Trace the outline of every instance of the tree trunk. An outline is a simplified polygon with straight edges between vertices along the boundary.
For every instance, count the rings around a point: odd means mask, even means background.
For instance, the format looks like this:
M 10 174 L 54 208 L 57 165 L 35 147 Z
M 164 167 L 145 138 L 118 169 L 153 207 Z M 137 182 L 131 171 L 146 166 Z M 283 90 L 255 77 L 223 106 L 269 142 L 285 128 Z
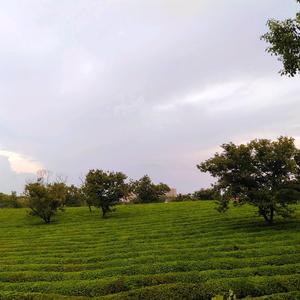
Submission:
M 44 218 L 43 219 L 46 224 L 48 224 L 50 223 L 50 217 L 46 217 Z
M 269 223 L 269 221 L 268 217 L 265 212 L 261 212 L 262 216 L 264 217 L 265 221 Z
M 270 209 L 270 215 L 268 216 L 264 210 L 260 210 L 261 215 L 262 215 L 267 223 L 271 224 L 273 223 L 274 213 L 274 209 L 272 206 Z
M 270 219 L 269 223 L 273 223 L 274 213 L 274 209 L 272 206 L 270 209 Z
M 102 217 L 105 218 L 106 211 L 104 207 L 100 208 L 102 209 Z

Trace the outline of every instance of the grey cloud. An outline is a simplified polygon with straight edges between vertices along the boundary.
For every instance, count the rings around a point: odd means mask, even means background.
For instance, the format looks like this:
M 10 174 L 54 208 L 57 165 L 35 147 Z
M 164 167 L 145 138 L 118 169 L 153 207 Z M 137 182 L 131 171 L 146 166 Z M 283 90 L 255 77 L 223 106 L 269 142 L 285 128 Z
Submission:
M 199 161 L 208 157 L 222 142 L 247 140 L 256 136 L 275 137 L 281 134 L 300 136 L 298 117 L 299 113 L 299 78 L 284 80 L 277 73 L 281 65 L 263 51 L 266 45 L 258 38 L 266 31 L 265 22 L 270 17 L 284 18 L 294 14 L 298 6 L 291 1 L 242 1 L 234 0 L 229 3 L 220 0 L 200 1 L 167 0 L 163 1 L 104 1 L 43 1 L 32 0 L 28 1 L 0 1 L 0 148 L 32 157 L 54 172 L 67 174 L 70 181 L 79 182 L 78 178 L 90 168 L 121 170 L 135 178 L 147 173 L 156 181 L 165 181 L 184 193 L 208 184 L 212 179 L 197 170 L 195 166 Z M 20 181 L 6 165 L 0 180 L 0 188 L 5 191 L 15 184 L 17 189 L 21 189 Z M 217 95 L 212 97 L 204 92 L 216 90 L 220 86 L 225 86 Z M 227 94 L 226 85 L 242 83 Z M 194 100 L 185 102 L 190 95 L 196 95 Z M 28 174 L 18 176 L 24 179 Z M 199 101 L 197 95 L 203 95 Z

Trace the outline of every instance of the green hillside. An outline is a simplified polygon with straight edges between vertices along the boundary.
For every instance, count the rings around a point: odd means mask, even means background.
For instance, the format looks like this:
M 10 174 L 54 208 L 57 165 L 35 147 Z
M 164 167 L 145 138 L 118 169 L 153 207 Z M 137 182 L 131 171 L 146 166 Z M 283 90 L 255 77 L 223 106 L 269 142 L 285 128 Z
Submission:
M 116 212 L 106 219 L 101 219 L 99 211 L 88 212 L 88 208 L 67 208 L 65 212 L 57 215 L 52 224 L 44 225 L 40 219 L 28 217 L 25 209 L 0 209 L 0 299 L 87 299 L 91 297 L 102 299 L 207 299 L 232 289 L 240 299 L 249 296 L 261 299 L 300 299 L 300 206 L 295 219 L 284 221 L 277 219 L 275 225 L 267 226 L 261 218 L 256 216 L 256 210 L 249 207 L 234 208 L 225 214 L 219 214 L 214 208 L 214 202 L 196 202 L 138 205 L 118 206 Z

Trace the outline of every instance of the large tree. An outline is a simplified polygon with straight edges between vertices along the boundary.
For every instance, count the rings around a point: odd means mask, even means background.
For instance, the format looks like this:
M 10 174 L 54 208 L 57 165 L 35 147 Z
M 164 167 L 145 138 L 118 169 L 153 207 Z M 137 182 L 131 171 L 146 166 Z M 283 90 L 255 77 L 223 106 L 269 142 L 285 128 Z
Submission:
M 211 158 L 203 162 L 197 166 L 202 172 L 208 172 L 217 179 L 215 186 L 221 193 L 218 210 L 223 211 L 228 209 L 230 201 L 238 205 L 247 203 L 257 207 L 259 215 L 263 217 L 267 222 L 272 223 L 275 214 L 285 217 L 289 217 L 294 210 L 288 206 L 300 200 L 299 177 L 300 152 L 295 146 L 293 138 L 281 137 L 274 141 L 266 139 L 257 139 L 245 144 L 237 145 L 230 143 L 222 145 L 223 153 L 217 153 Z
M 105 217 L 108 212 L 112 211 L 113 206 L 114 206 L 123 198 L 127 196 L 128 191 L 128 187 L 125 181 L 127 176 L 120 172 L 113 172 L 98 170 L 90 170 L 86 176 L 85 181 L 83 187 L 83 191 L 85 195 L 88 205 L 91 206 L 92 205 L 102 210 L 102 216 Z
M 268 52 L 278 57 L 278 58 L 283 64 L 283 69 L 280 71 L 281 75 L 295 76 L 298 73 L 300 73 L 300 11 L 294 19 L 289 19 L 282 21 L 271 19 L 267 22 L 270 31 L 262 36 L 262 39 L 266 41 L 270 46 L 265 50 Z M 300 3 L 300 0 L 296 1 Z

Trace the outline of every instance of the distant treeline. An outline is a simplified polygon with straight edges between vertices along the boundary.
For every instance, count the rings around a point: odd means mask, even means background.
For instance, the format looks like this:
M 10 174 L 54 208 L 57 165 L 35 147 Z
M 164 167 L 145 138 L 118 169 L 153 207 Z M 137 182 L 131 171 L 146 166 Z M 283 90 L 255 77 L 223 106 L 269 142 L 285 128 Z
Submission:
M 199 190 L 194 192 L 195 193 L 182 194 L 178 194 L 173 201 L 177 201 L 178 202 L 183 201 L 187 201 L 206 200 L 215 200 L 219 198 L 220 196 L 219 192 L 216 189 L 212 188 L 203 188 Z
M 168 185 L 164 183 L 155 184 L 147 174 L 138 180 L 131 180 L 122 172 L 107 171 L 96 169 L 90 170 L 86 175 L 80 187 L 67 185 L 65 181 L 60 178 L 51 182 L 47 171 L 41 172 L 35 181 L 25 185 L 24 196 L 17 196 L 14 191 L 10 195 L 0 194 L 0 207 L 29 207 L 33 216 L 38 216 L 48 223 L 58 210 L 63 210 L 65 206 L 80 206 L 87 205 L 92 212 L 92 207 L 99 208 L 103 217 L 115 210 L 114 205 L 121 203 L 146 203 L 200 200 L 217 200 L 218 204 L 217 210 L 224 213 L 232 204 L 240 206 L 246 204 L 258 207 L 258 214 L 264 218 L 267 223 L 272 224 L 275 215 L 285 218 L 292 216 L 295 210 L 291 205 L 298 204 L 300 197 L 300 150 L 296 147 L 294 138 L 281 136 L 276 140 L 256 139 L 244 144 L 237 145 L 233 143 L 222 144 L 222 153 L 217 153 L 211 158 L 197 165 L 198 169 L 202 172 L 207 172 L 217 180 L 211 188 L 199 190 L 191 194 L 183 194 L 175 195 Z
M 167 194 L 171 191 L 169 186 L 164 183 L 154 184 L 148 174 L 137 180 L 130 180 L 126 175 L 121 172 L 114 172 L 95 169 L 88 172 L 81 186 L 69 185 L 61 177 L 53 181 L 49 181 L 49 173 L 44 170 L 39 173 L 37 179 L 26 184 L 23 195 L 18 196 L 15 191 L 9 195 L 0 193 L 0 208 L 29 208 L 31 215 L 40 217 L 46 223 L 50 223 L 52 218 L 58 210 L 63 211 L 65 207 L 88 206 L 91 212 L 93 207 L 100 209 L 103 218 L 110 212 L 114 210 L 114 206 L 121 203 L 125 204 L 152 203 L 176 201 L 199 200 L 210 200 L 215 198 L 215 191 L 212 189 L 202 189 L 192 194 L 182 195 Z
M 151 203 L 174 202 L 190 201 L 205 200 L 214 200 L 218 197 L 217 193 L 214 189 L 210 188 L 203 188 L 193 193 L 189 193 L 185 194 L 180 193 L 174 197 L 164 195 L 157 194 L 146 192 L 143 198 L 135 196 L 137 195 L 129 197 L 127 201 L 120 201 L 120 204 L 128 204 Z M 74 185 L 69 185 L 69 186 L 65 184 L 66 196 L 64 201 L 63 206 L 68 207 L 76 207 L 87 206 L 88 202 L 81 188 Z M 0 208 L 29 208 L 29 197 L 26 195 L 19 195 L 14 191 L 10 194 L 0 193 Z
M 18 208 L 27 207 L 28 201 L 27 197 L 23 196 L 17 196 L 17 194 L 16 192 L 12 192 L 11 194 L 0 193 L 0 208 Z

